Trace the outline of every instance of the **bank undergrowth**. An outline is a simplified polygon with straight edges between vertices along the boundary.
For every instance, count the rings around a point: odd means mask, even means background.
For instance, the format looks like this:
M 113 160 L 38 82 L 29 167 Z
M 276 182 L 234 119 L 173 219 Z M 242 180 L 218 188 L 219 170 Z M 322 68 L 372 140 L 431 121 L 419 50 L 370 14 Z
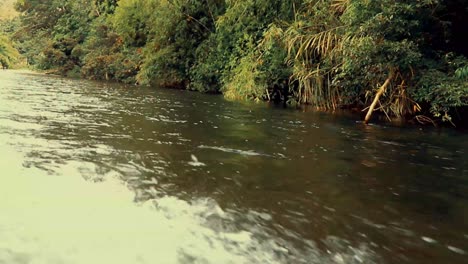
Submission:
M 48 1 L 18 0 L 15 8 L 21 13 L 14 37 L 19 49 L 31 65 L 39 69 L 71 76 L 80 76 L 91 79 L 115 80 L 125 83 L 160 86 L 218 93 L 232 99 L 281 101 L 291 104 L 308 104 L 320 109 L 354 108 L 366 111 L 369 107 L 388 117 L 427 122 L 441 120 L 456 123 L 463 119 L 468 105 L 468 50 L 463 39 L 468 15 L 466 0 L 449 1 L 439 0 L 384 0 L 380 1 L 358 0 L 134 0 L 54 0 Z

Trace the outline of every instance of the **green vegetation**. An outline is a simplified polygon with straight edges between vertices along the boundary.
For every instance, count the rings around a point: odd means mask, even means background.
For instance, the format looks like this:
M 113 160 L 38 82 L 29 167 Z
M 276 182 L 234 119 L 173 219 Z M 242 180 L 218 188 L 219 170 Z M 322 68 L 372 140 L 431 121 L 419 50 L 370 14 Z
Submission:
M 15 17 L 16 13 L 13 8 L 13 1 L 9 0 L 0 0 L 0 69 L 4 69 L 12 67 L 16 63 L 18 62 L 20 55 L 16 48 L 14 44 L 10 39 L 11 34 L 13 34 L 17 25 L 12 19 Z
M 30 64 L 39 69 L 70 76 L 80 76 L 92 79 L 113 80 L 126 83 L 188 89 L 204 92 L 223 93 L 227 98 L 240 99 L 282 101 L 293 105 L 308 104 L 320 109 L 352 108 L 366 110 L 369 106 L 390 118 L 414 119 L 421 122 L 434 118 L 455 123 L 468 106 L 468 50 L 463 38 L 468 20 L 468 0 L 445 1 L 441 0 L 384 0 L 380 1 L 360 0 L 169 0 L 18 0 L 15 7 L 20 13 L 21 24 L 14 36 L 22 53 Z
M 15 4 L 16 0 L 0 0 L 0 20 L 5 19 L 11 19 L 17 16 L 18 15 L 14 8 L 14 2 Z
M 20 56 L 18 52 L 13 46 L 13 45 L 9 40 L 7 37 L 0 35 L 0 68 L 6 69 L 12 66 Z

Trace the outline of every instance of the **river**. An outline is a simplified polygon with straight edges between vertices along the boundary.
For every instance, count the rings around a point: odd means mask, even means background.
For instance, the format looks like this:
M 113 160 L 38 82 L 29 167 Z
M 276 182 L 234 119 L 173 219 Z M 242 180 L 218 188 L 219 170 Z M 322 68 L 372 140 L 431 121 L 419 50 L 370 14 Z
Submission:
M 7 70 L 0 73 L 0 263 L 16 264 L 95 263 L 353 263 L 468 263 L 468 135 L 456 131 L 365 125 L 351 117 L 287 109 L 263 104 L 228 102 L 221 97 L 184 91 L 125 86 L 116 84 L 67 79 L 28 72 Z

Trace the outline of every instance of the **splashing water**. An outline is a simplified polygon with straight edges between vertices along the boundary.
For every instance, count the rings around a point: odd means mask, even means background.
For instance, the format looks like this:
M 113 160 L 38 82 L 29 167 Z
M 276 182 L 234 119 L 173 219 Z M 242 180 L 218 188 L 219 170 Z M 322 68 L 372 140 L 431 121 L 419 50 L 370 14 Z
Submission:
M 207 219 L 214 217 L 226 221 L 234 221 L 233 217 L 221 209 L 214 201 L 207 199 L 196 200 L 188 203 L 177 198 L 167 196 L 137 204 L 133 203 L 134 195 L 119 179 L 120 175 L 114 172 L 105 175 L 106 180 L 98 182 L 84 181 L 81 171 L 95 170 L 93 163 L 82 163 L 68 162 L 60 168 L 64 175 L 56 176 L 47 175 L 41 170 L 24 168 L 18 161 L 24 158 L 8 146 L 2 145 L 0 166 L 8 169 L 1 178 L 3 183 L 0 187 L 0 207 L 2 211 L 0 218 L 0 263 L 28 263 L 35 264 L 76 263 L 172 263 L 286 263 L 290 252 L 271 237 L 261 241 L 255 239 L 254 234 L 246 230 L 240 231 L 214 230 L 207 226 Z M 311 249 L 309 263 L 335 262 L 336 259 L 359 260 L 359 254 L 364 255 L 369 253 L 356 249 L 349 255 L 337 254 L 328 259 L 319 256 L 315 248 Z
M 71 80 L 22 72 L 2 71 L 0 79 L 0 264 L 113 263 L 423 263 L 458 263 L 466 257 L 468 241 L 466 231 L 466 179 L 466 148 L 465 137 L 437 136 L 427 139 L 432 134 L 402 133 L 397 129 L 374 126 L 363 129 L 352 121 L 330 120 L 314 114 L 263 108 L 259 105 L 242 106 L 204 95 L 121 86 L 112 84 Z

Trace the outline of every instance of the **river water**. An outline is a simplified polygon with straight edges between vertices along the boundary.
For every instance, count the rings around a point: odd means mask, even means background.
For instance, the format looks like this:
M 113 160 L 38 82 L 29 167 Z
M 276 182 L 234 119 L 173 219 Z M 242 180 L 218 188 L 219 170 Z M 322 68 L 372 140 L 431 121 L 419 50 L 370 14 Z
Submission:
M 277 108 L 273 106 L 225 101 L 222 97 L 189 92 L 124 86 L 115 84 L 66 79 L 19 71 L 0 71 L 0 263 L 16 264 L 97 263 L 388 263 L 468 263 L 468 135 L 453 130 L 439 131 L 433 129 L 399 128 L 374 125 L 366 126 L 350 117 Z

